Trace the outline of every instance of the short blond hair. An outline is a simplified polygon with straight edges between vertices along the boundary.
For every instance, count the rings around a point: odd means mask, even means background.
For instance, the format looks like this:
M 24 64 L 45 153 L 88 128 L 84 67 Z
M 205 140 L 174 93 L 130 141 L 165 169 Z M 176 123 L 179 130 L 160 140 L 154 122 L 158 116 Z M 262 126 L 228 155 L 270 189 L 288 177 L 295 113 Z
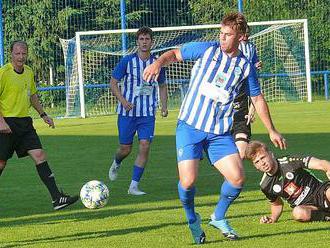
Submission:
M 245 151 L 245 158 L 249 160 L 253 161 L 256 156 L 258 152 L 263 151 L 269 152 L 269 150 L 265 143 L 255 140 L 251 141 L 250 141 Z

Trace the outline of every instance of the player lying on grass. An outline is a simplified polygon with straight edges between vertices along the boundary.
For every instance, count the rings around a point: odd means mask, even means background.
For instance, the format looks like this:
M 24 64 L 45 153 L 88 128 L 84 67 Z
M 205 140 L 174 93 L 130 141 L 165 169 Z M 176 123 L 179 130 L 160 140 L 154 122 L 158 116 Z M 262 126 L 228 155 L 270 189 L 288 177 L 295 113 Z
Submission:
M 260 223 L 273 223 L 277 222 L 281 215 L 283 208 L 283 203 L 282 198 L 286 200 L 293 209 L 292 213 L 295 220 L 303 222 L 312 221 L 319 221 L 330 220 L 330 181 L 322 182 L 312 174 L 309 170 L 319 170 L 324 171 L 330 180 L 330 162 L 310 156 L 287 156 L 280 158 L 275 158 L 273 153 L 269 150 L 265 144 L 259 141 L 251 141 L 248 145 L 246 151 L 246 158 L 252 162 L 256 169 L 264 173 L 260 186 L 262 191 L 270 201 L 271 207 L 271 212 L 270 216 L 261 216 Z

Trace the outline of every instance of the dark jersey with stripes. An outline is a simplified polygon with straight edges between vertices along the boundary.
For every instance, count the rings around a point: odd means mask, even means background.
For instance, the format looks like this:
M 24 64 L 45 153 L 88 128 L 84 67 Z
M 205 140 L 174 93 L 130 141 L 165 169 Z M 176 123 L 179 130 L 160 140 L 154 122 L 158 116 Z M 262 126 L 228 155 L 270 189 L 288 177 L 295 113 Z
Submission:
M 264 175 L 260 183 L 261 190 L 271 202 L 275 201 L 278 197 L 282 197 L 284 199 L 293 207 L 300 205 L 309 204 L 314 192 L 322 185 L 322 182 L 315 177 L 308 169 L 308 165 L 311 157 L 307 156 L 306 157 L 296 156 L 286 156 L 278 159 L 277 160 L 279 166 L 277 172 L 272 176 L 266 173 Z

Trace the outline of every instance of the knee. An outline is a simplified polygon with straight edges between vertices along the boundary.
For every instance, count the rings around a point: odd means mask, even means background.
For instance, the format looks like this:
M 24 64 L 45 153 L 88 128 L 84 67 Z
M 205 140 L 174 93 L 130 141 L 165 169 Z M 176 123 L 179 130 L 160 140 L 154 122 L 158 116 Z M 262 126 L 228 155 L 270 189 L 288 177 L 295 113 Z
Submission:
M 239 188 L 243 187 L 245 181 L 245 177 L 246 176 L 242 175 L 241 176 L 233 178 L 233 179 L 229 181 L 232 185 Z
M 3 170 L 4 169 L 6 165 L 6 161 L 2 160 L 0 160 L 0 170 Z
M 119 151 L 121 155 L 126 156 L 130 154 L 132 150 L 132 146 L 130 145 L 121 145 L 119 149 Z
M 150 146 L 150 142 L 145 140 L 141 141 L 140 140 L 139 147 L 140 151 L 146 153 L 149 151 Z
M 300 222 L 305 222 L 310 221 L 311 210 L 298 206 L 294 208 L 292 212 L 293 219 Z
M 46 161 L 46 153 L 42 150 L 41 149 L 39 150 L 33 151 L 31 154 L 32 157 L 36 164 L 39 164 L 45 161 Z
M 194 185 L 195 183 L 195 179 L 191 177 L 183 177 L 185 178 L 180 178 L 180 183 L 182 187 L 183 188 L 187 190 L 187 189 L 191 189 Z

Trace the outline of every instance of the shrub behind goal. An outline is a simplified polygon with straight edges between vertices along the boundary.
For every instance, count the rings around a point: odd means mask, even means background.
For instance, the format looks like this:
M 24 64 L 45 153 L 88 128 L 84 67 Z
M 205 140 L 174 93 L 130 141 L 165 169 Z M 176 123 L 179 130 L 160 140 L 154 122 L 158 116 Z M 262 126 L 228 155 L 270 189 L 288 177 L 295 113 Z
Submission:
M 81 117 L 114 114 L 117 101 L 110 91 L 109 84 L 112 70 L 123 56 L 130 53 L 136 52 L 135 29 L 129 29 L 124 31 L 118 30 L 77 32 L 75 37 L 70 40 L 61 40 L 65 59 L 66 109 L 66 117 L 76 116 Z M 263 93 L 268 101 L 273 102 L 296 101 L 311 101 L 311 91 L 307 20 L 287 20 L 280 21 L 249 23 L 251 30 L 250 40 L 257 46 L 259 59 L 263 62 L 263 67 L 259 74 L 259 78 Z M 153 53 L 160 54 L 171 49 L 179 47 L 188 42 L 197 41 L 218 41 L 220 25 L 201 25 L 197 26 L 191 26 L 152 28 L 154 32 L 154 44 L 152 48 Z M 194 60 L 182 63 L 175 63 L 169 66 L 166 74 L 169 93 L 169 109 L 178 109 L 189 84 L 190 73 Z

